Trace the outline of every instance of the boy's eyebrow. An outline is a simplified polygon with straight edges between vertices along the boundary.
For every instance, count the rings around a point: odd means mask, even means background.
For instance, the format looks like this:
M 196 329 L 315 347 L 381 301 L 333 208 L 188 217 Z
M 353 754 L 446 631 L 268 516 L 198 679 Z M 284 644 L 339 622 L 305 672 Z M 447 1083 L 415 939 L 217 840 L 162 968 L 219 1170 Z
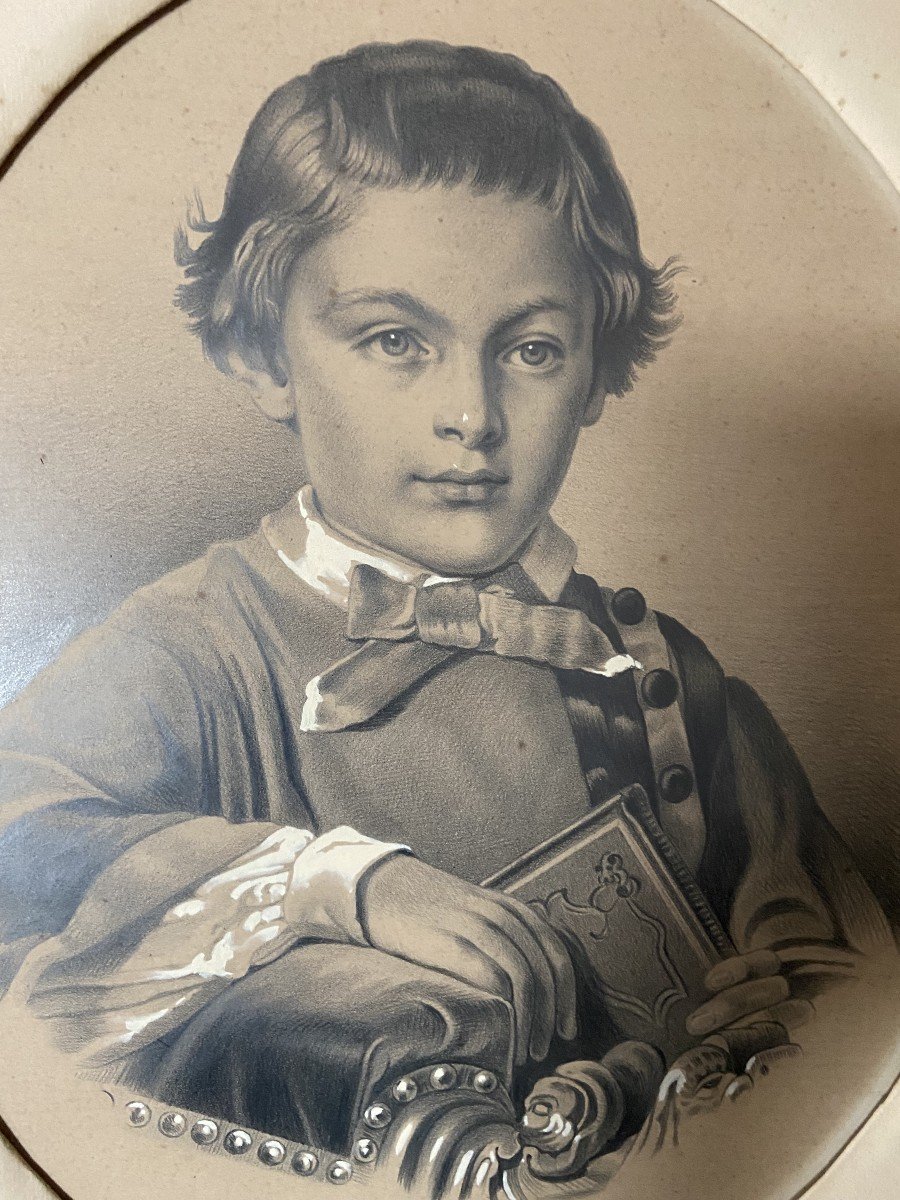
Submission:
M 449 323 L 446 318 L 410 293 L 404 290 L 356 289 L 332 295 L 316 314 L 319 319 L 326 318 L 358 305 L 365 304 L 386 304 L 406 311 L 420 320 L 445 326 Z
M 494 327 L 494 335 L 501 334 L 505 331 L 531 317 L 545 312 L 562 312 L 568 314 L 573 314 L 573 305 L 565 303 L 562 299 L 546 296 L 540 296 L 513 309 L 499 320 Z
M 332 295 L 316 314 L 319 319 L 326 318 L 358 305 L 369 304 L 385 304 L 404 310 L 418 319 L 436 325 L 447 327 L 451 324 L 448 318 L 406 290 L 355 289 Z M 508 329 L 537 314 L 550 311 L 572 313 L 573 306 L 558 298 L 550 296 L 540 296 L 514 308 L 499 318 L 492 330 L 494 336 L 500 335 Z

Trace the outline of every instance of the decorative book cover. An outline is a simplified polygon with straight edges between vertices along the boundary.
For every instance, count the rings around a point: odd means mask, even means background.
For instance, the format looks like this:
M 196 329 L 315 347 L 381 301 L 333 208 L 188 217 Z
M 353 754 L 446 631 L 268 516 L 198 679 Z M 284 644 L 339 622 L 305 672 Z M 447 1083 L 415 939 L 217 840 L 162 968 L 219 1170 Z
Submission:
M 657 822 L 644 789 L 637 784 L 617 794 L 596 809 L 484 881 L 485 886 L 498 887 L 540 910 L 576 949 L 582 968 L 595 980 L 609 1013 L 624 1037 L 652 1042 L 670 1059 L 693 1041 L 685 1031 L 685 1018 L 710 995 L 702 983 L 709 968 L 734 949 L 689 872 Z

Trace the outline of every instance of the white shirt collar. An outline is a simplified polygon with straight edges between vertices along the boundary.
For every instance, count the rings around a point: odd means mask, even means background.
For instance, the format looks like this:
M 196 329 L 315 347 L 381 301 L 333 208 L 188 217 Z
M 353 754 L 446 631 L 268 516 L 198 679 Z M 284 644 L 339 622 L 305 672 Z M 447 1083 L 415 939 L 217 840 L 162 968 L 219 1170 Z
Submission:
M 327 525 L 318 507 L 312 487 L 308 485 L 300 490 L 281 514 L 274 514 L 263 521 L 263 532 L 283 562 L 310 587 L 340 607 L 347 608 L 352 571 L 357 564 L 364 563 L 373 566 L 392 577 L 407 583 L 421 581 L 423 586 L 445 581 L 447 577 L 430 574 L 421 566 L 391 555 L 387 552 L 356 544 Z M 574 542 L 548 515 L 535 531 L 518 560 L 519 564 L 547 600 L 558 602 L 577 558 Z M 285 517 L 290 522 L 292 536 L 284 537 Z

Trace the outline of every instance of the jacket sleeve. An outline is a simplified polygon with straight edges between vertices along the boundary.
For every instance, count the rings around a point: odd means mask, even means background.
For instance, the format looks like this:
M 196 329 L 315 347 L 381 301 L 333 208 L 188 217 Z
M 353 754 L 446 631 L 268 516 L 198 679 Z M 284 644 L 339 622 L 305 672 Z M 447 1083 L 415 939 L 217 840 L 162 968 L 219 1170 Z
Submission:
M 726 680 L 727 742 L 717 772 L 720 788 L 727 774 L 736 818 L 742 827 L 744 866 L 736 882 L 730 907 L 730 934 L 739 953 L 767 947 L 776 951 L 791 979 L 793 995 L 810 998 L 842 978 L 852 976 L 867 957 L 894 953 L 895 947 L 886 918 L 833 827 L 818 806 L 798 758 L 767 707 L 747 684 L 735 679 Z
M 223 817 L 223 789 L 246 787 L 246 778 L 221 760 L 243 756 L 234 732 L 253 723 L 227 717 L 227 681 L 211 676 L 190 653 L 178 653 L 133 629 L 109 623 L 80 638 L 0 715 L 0 966 L 5 967 L 4 988 L 18 971 L 16 991 L 37 1015 L 51 1020 L 57 1040 L 91 1066 L 128 1053 L 182 1022 L 232 980 L 277 956 L 304 935 L 355 941 L 355 882 L 366 868 L 394 848 L 345 828 L 322 835 L 253 818 L 235 822 Z M 227 757 L 217 744 L 226 725 L 229 730 Z
M 202 701 L 209 684 L 194 662 L 136 631 L 109 622 L 79 637 L 0 714 L 0 942 L 7 948 L 7 984 L 22 945 L 61 935 L 60 952 L 105 946 L 107 953 L 132 941 L 180 895 L 272 833 L 276 826 L 263 822 L 231 824 L 221 816 L 211 734 L 215 716 Z

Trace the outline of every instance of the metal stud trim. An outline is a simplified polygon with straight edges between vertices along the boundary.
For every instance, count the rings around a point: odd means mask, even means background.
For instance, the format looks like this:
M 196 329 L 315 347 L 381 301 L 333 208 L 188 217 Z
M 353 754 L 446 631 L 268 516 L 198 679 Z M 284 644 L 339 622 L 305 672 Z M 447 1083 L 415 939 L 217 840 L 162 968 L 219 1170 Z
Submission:
M 385 1128 L 390 1123 L 393 1115 L 391 1109 L 385 1104 L 376 1103 L 369 1106 L 366 1110 L 363 1119 L 366 1126 L 373 1130 L 379 1130 Z
M 257 1156 L 261 1162 L 268 1166 L 277 1166 L 284 1162 L 286 1155 L 286 1149 L 283 1143 L 276 1139 L 267 1139 L 260 1146 L 257 1153 Z
M 352 1178 L 353 1172 L 352 1164 L 348 1161 L 343 1159 L 336 1159 L 330 1166 L 325 1176 L 329 1182 L 335 1184 L 340 1184 L 348 1182 Z
M 185 1117 L 180 1112 L 168 1111 L 163 1113 L 159 1119 L 158 1128 L 166 1137 L 175 1138 L 182 1136 L 185 1132 L 187 1128 L 187 1122 Z
M 402 1103 L 407 1103 L 413 1100 L 418 1093 L 418 1084 L 410 1077 L 403 1077 L 394 1084 L 392 1090 L 392 1094 L 396 1100 Z
M 489 1071 L 484 1070 L 478 1072 L 474 1077 L 472 1082 L 475 1090 L 483 1094 L 487 1094 L 493 1091 L 497 1086 L 497 1080 L 495 1075 Z
M 215 1121 L 205 1118 L 201 1118 L 194 1123 L 191 1130 L 191 1135 L 192 1139 L 196 1144 L 204 1146 L 210 1145 L 217 1140 L 219 1129 Z
M 135 1127 L 142 1127 L 148 1124 L 151 1119 L 152 1115 L 151 1109 L 144 1103 L 139 1101 L 132 1101 L 126 1105 L 126 1110 L 130 1124 Z
M 357 1140 L 354 1146 L 353 1155 L 356 1160 L 362 1162 L 374 1162 L 378 1155 L 378 1144 L 371 1138 L 364 1137 Z
M 416 1069 L 398 1078 L 369 1104 L 358 1123 L 353 1139 L 353 1157 L 359 1162 L 374 1163 L 381 1152 L 381 1144 L 388 1135 L 393 1124 L 404 1120 L 402 1109 L 420 1099 L 433 1095 L 469 1092 L 472 1103 L 484 1103 L 490 1095 L 491 1103 L 506 1109 L 510 1118 L 514 1120 L 514 1109 L 507 1091 L 497 1074 L 490 1070 L 471 1064 L 441 1062 Z M 403 1107 L 399 1110 L 391 1107 L 391 1100 Z
M 238 1128 L 230 1130 L 223 1140 L 223 1146 L 228 1153 L 235 1155 L 241 1155 L 246 1153 L 252 1145 L 253 1140 L 251 1136 L 247 1131 Z
M 293 1157 L 291 1165 L 294 1172 L 302 1176 L 309 1176 L 314 1175 L 319 1165 L 319 1160 L 317 1155 L 311 1151 L 305 1150 L 300 1150 Z
M 338 1156 L 325 1154 L 320 1150 L 268 1135 L 264 1132 L 231 1126 L 223 1130 L 221 1121 L 193 1112 L 157 1108 L 158 1117 L 153 1126 L 154 1131 L 175 1140 L 190 1131 L 190 1142 L 206 1152 L 225 1152 L 230 1156 L 261 1164 L 268 1170 L 284 1170 L 296 1176 L 319 1179 L 337 1185 L 356 1179 L 361 1182 L 370 1176 L 381 1148 L 372 1133 L 386 1129 L 395 1116 L 389 1104 L 376 1100 L 366 1109 L 367 1125 L 353 1137 L 351 1155 Z M 114 1104 L 121 1105 L 128 1125 L 133 1128 L 149 1126 L 155 1115 L 149 1103 L 120 1093 L 112 1098 Z M 256 1154 L 249 1153 L 255 1145 Z
M 452 1066 L 448 1064 L 442 1064 L 433 1068 L 429 1077 L 429 1081 L 433 1089 L 438 1090 L 447 1090 L 452 1088 L 456 1085 L 458 1077 L 456 1069 Z

